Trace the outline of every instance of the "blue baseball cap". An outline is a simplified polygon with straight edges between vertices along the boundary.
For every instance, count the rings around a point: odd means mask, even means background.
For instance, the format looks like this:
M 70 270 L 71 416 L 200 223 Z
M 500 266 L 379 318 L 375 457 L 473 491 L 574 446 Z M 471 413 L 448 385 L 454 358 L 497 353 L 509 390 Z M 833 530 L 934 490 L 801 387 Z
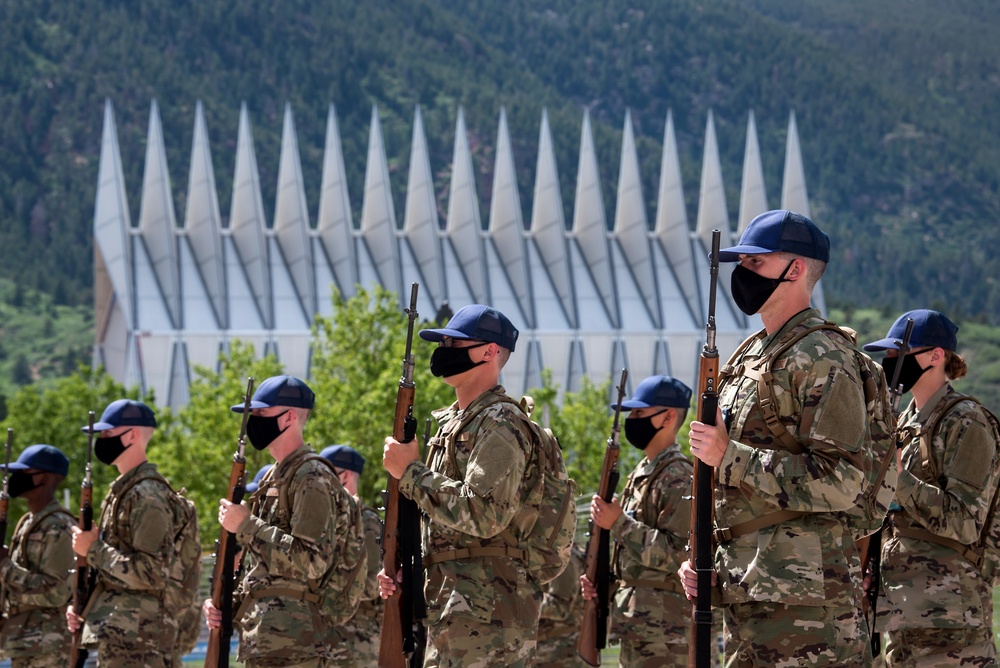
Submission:
M 251 409 L 267 408 L 275 406 L 294 407 L 308 409 L 313 409 L 315 396 L 313 392 L 304 381 L 289 375 L 282 375 L 269 378 L 262 382 L 255 391 L 250 404 Z M 233 412 L 242 413 L 244 409 L 244 402 L 230 407 Z
M 689 409 L 692 390 L 682 382 L 669 376 L 658 375 L 645 378 L 636 388 L 632 396 L 621 404 L 622 410 L 628 411 L 634 409 L 654 406 L 684 408 Z M 611 404 L 611 409 L 616 409 L 618 404 Z
M 345 445 L 331 445 L 321 451 L 320 455 L 332 463 L 336 468 L 349 470 L 361 474 L 365 463 L 365 458 L 352 447 Z
M 36 444 L 28 447 L 21 453 L 15 462 L 11 462 L 8 467 L 11 471 L 34 469 L 53 473 L 64 476 L 68 475 L 69 465 L 69 460 L 66 455 L 52 445 L 42 444 Z
M 507 317 L 496 309 L 485 305 L 473 304 L 461 308 L 448 322 L 444 329 L 421 329 L 418 335 L 426 341 L 439 342 L 445 337 L 467 340 L 478 340 L 492 342 L 513 352 L 519 332 Z
M 808 218 L 801 214 L 786 210 L 772 210 L 759 215 L 750 222 L 741 237 L 738 245 L 720 250 L 719 258 L 720 262 L 739 262 L 739 254 L 764 254 L 783 251 L 804 257 L 817 259 L 828 263 L 830 252 L 830 241 L 828 235 L 823 232 Z
M 897 319 L 891 327 L 886 337 L 877 341 L 864 345 L 863 349 L 868 352 L 875 352 L 887 350 L 898 350 L 904 336 L 908 318 L 912 318 L 914 323 L 909 344 L 910 348 L 938 347 L 950 351 L 956 351 L 958 326 L 940 312 L 927 309 L 917 309 L 905 313 Z
M 245 488 L 248 493 L 253 493 L 258 490 L 260 482 L 268 471 L 272 468 L 273 464 L 265 464 L 257 471 L 252 481 L 246 484 Z
M 139 401 L 128 399 L 121 399 L 113 402 L 106 407 L 99 421 L 93 425 L 94 432 L 104 431 L 123 426 L 131 426 L 156 427 L 157 425 L 154 412 L 146 405 Z M 89 424 L 80 428 L 84 432 L 89 432 Z

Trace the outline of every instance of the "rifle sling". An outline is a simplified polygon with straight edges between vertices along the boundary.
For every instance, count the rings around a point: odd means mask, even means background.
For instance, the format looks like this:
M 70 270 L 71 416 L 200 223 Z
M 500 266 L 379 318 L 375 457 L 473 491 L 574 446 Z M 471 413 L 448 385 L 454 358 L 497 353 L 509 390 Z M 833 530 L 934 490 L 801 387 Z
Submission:
M 770 513 L 730 527 L 716 527 L 714 533 L 716 540 L 720 543 L 729 542 L 737 538 L 786 521 L 806 515 L 805 511 L 795 511 L 786 509 Z
M 984 557 L 982 548 L 979 544 L 967 545 L 954 540 L 937 535 L 923 528 L 912 525 L 897 512 L 892 514 L 889 524 L 890 530 L 894 536 L 904 537 L 929 542 L 949 548 L 955 551 L 978 569 L 981 569 Z
M 423 564 L 427 566 L 447 561 L 462 560 L 473 558 L 506 557 L 523 561 L 527 561 L 527 550 L 504 546 L 495 546 L 493 547 L 476 547 L 438 552 L 423 557 Z

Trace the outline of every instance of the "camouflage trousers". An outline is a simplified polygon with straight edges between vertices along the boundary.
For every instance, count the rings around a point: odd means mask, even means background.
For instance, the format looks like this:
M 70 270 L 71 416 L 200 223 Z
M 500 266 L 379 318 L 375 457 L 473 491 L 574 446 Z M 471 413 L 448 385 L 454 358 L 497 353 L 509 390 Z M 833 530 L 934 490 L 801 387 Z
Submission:
M 577 636 L 575 632 L 562 637 L 554 637 L 543 641 L 539 640 L 536 649 L 535 668 L 583 668 L 588 665 L 577 654 Z
M 149 652 L 141 652 L 137 647 L 126 647 L 100 643 L 97 652 L 98 659 L 97 664 L 99 668 L 170 668 L 170 657 L 155 651 Z
M 488 668 L 494 666 L 503 666 L 509 668 L 526 668 L 534 665 L 536 644 L 535 631 L 521 628 L 510 622 L 490 624 L 476 621 L 463 616 L 447 615 L 437 624 L 427 626 L 428 640 L 424 668 Z
M 69 650 L 64 653 L 58 653 L 38 655 L 29 657 L 15 657 L 11 658 L 11 668 L 63 668 L 69 664 Z
M 642 641 L 622 640 L 619 661 L 620 668 L 688 668 L 688 646 L 686 642 L 679 643 L 651 642 L 647 640 Z
M 869 668 L 872 664 L 868 632 L 859 608 L 848 607 L 792 606 L 767 602 L 754 602 L 724 606 L 726 668 L 795 668 L 799 666 L 843 666 L 853 668 Z
M 245 668 L 324 668 L 328 665 L 325 659 L 318 658 L 295 662 L 284 662 L 271 658 L 269 659 L 253 659 L 249 660 L 244 664 Z
M 888 632 L 889 639 L 886 648 L 886 664 L 891 668 L 931 668 L 959 666 L 973 668 L 994 668 L 998 665 L 996 649 L 992 639 L 992 629 L 988 627 L 951 629 L 933 628 L 905 628 Z

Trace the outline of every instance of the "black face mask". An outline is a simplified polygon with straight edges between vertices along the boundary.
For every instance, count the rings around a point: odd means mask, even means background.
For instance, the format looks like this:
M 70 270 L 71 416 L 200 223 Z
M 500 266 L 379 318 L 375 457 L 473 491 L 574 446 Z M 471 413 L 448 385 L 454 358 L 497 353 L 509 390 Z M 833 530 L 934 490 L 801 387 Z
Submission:
M 286 411 L 278 415 L 271 417 L 267 417 L 252 415 L 247 419 L 247 436 L 251 444 L 256 450 L 260 451 L 265 449 L 289 427 L 283 429 L 279 427 L 278 422 L 279 418 L 289 411 Z
M 124 445 L 121 437 L 128 431 L 112 437 L 97 438 L 94 447 L 94 454 L 100 461 L 106 465 L 112 465 L 128 446 Z
M 663 413 L 666 409 L 641 418 L 637 417 L 630 417 L 625 420 L 625 433 L 627 441 L 639 450 L 644 451 L 655 436 L 663 427 L 655 427 L 652 423 L 652 418 Z
M 736 266 L 731 277 L 731 293 L 738 308 L 747 315 L 755 315 L 768 300 L 777 288 L 780 283 L 788 281 L 784 278 L 794 261 L 793 259 L 778 278 L 766 278 L 741 265 Z
M 929 367 L 925 368 L 921 367 L 915 357 L 915 354 L 908 354 L 900 358 L 899 356 L 891 357 L 885 357 L 881 363 L 886 376 L 887 382 L 892 382 L 896 367 L 902 358 L 902 364 L 899 371 L 898 384 L 902 386 L 902 392 L 907 394 Z
M 490 342 L 483 342 L 478 344 L 462 348 L 440 346 L 433 351 L 430 362 L 430 369 L 432 374 L 437 377 L 449 377 L 463 373 L 475 367 L 485 363 L 485 360 L 478 362 L 473 362 L 468 352 L 469 350 L 487 345 Z
M 11 471 L 8 481 L 8 493 L 11 498 L 16 498 L 40 486 L 34 482 L 35 475 L 22 470 Z

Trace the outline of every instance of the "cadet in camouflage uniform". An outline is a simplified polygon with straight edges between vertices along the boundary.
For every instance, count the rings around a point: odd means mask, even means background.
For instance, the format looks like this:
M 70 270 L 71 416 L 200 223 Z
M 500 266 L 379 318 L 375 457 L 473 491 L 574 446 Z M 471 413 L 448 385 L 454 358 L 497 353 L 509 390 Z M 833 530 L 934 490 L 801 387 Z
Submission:
M 536 668 L 568 668 L 583 667 L 587 665 L 578 655 L 577 648 L 581 620 L 584 612 L 584 599 L 581 593 L 579 577 L 584 573 L 584 552 L 578 547 L 574 545 L 568 564 L 561 574 L 544 586 L 537 637 Z
M 336 646 L 331 629 L 322 621 L 316 604 L 303 599 L 310 580 L 319 581 L 335 564 L 339 537 L 345 535 L 351 516 L 339 516 L 334 511 L 337 495 L 347 495 L 331 470 L 321 460 L 308 458 L 313 450 L 303 440 L 303 429 L 314 405 L 314 393 L 302 380 L 289 376 L 274 376 L 262 382 L 253 395 L 246 433 L 250 444 L 257 450 L 267 449 L 277 462 L 263 477 L 248 504 L 233 504 L 227 499 L 220 499 L 219 523 L 234 535 L 243 548 L 242 579 L 238 586 L 233 623 L 240 631 L 238 658 L 249 668 L 288 666 L 318 667 L 343 656 L 343 649 Z M 286 487 L 289 517 L 280 516 L 278 482 L 291 470 L 295 476 Z M 221 615 L 208 598 L 202 606 L 210 629 L 221 624 Z M 244 404 L 234 405 L 231 410 L 242 414 Z
M 324 449 L 320 454 L 333 464 L 344 487 L 361 506 L 365 530 L 368 576 L 364 596 L 354 616 L 336 629 L 339 645 L 347 649 L 348 655 L 345 660 L 337 662 L 333 665 L 355 668 L 366 668 L 377 665 L 383 603 L 378 593 L 377 574 L 381 568 L 381 553 L 379 544 L 382 528 L 382 522 L 377 511 L 362 502 L 358 494 L 358 485 L 366 460 L 354 449 L 346 445 L 333 445 Z
M 506 666 L 517 668 L 533 664 L 542 587 L 527 570 L 522 550 L 509 544 L 522 545 L 521 512 L 526 493 L 523 481 L 535 479 L 527 458 L 532 450 L 532 436 L 516 405 L 502 400 L 505 391 L 498 384 L 499 373 L 514 349 L 518 333 L 508 318 L 492 307 L 472 305 L 461 308 L 443 329 L 420 330 L 420 337 L 440 344 L 431 357 L 431 372 L 456 389 L 457 402 L 433 413 L 440 427 L 428 448 L 428 464 L 419 461 L 417 439 L 405 444 L 386 437 L 383 463 L 388 472 L 399 479 L 399 492 L 415 501 L 428 518 L 423 525 L 423 552 L 425 564 L 428 642 L 424 668 Z M 380 572 L 380 594 L 387 598 L 395 588 L 391 579 Z M 463 427 L 465 415 L 473 416 Z
M 147 460 L 147 447 L 156 427 L 155 415 L 149 407 L 138 401 L 122 399 L 109 404 L 93 428 L 97 434 L 93 455 L 105 465 L 114 465 L 120 473 L 102 503 L 100 521 L 88 533 L 73 525 L 73 550 L 80 556 L 85 556 L 96 577 L 96 584 L 88 605 L 81 615 L 86 621 L 82 641 L 84 647 L 96 647 L 101 667 L 159 667 L 168 665 L 178 628 L 177 622 L 163 602 L 169 568 L 174 558 L 174 499 L 168 486 L 147 478 L 131 484 L 157 468 Z M 70 630 L 74 632 L 82 620 L 70 606 L 66 615 Z
M 690 431 L 691 453 L 716 469 L 715 519 L 720 542 L 715 561 L 726 630 L 727 666 L 871 665 L 869 637 L 861 612 L 862 591 L 859 556 L 843 513 L 853 510 L 866 478 L 853 461 L 870 455 L 871 441 L 859 359 L 853 346 L 836 332 L 821 329 L 805 336 L 774 360 L 772 384 L 778 420 L 800 446 L 801 454 L 793 454 L 765 423 L 751 363 L 777 348 L 795 329 L 821 324 L 819 313 L 810 307 L 810 296 L 829 259 L 829 239 L 807 217 L 788 211 L 769 211 L 755 218 L 745 230 L 738 246 L 721 250 L 721 262 L 740 261 L 732 276 L 732 296 L 744 314 L 760 314 L 765 328 L 746 341 L 745 353 L 728 364 L 720 375 L 720 410 L 716 426 L 693 421 Z M 697 576 L 687 561 L 680 571 L 688 595 L 697 595 Z
M 623 668 L 686 667 L 688 663 L 687 631 L 690 620 L 690 606 L 675 572 L 685 557 L 691 514 L 690 495 L 693 466 L 676 445 L 676 435 L 684 423 L 692 392 L 684 383 L 668 376 L 652 376 L 641 381 L 632 397 L 622 403 L 622 410 L 631 412 L 624 423 L 625 439 L 646 454 L 629 476 L 619 500 L 607 502 L 595 494 L 591 504 L 591 519 L 596 526 L 610 531 L 615 543 L 612 566 L 618 579 L 612 621 L 612 637 L 621 641 L 620 664 Z M 597 598 L 596 590 L 585 574 L 580 577 L 584 598 Z
M 70 658 L 71 637 L 63 618 L 72 592 L 72 577 L 69 572 L 75 565 L 70 528 L 74 523 L 74 517 L 55 500 L 55 491 L 68 472 L 69 461 L 61 451 L 50 445 L 39 444 L 27 447 L 10 467 L 9 496 L 25 498 L 29 511 L 19 521 L 12 536 L 9 556 L 6 548 L 0 549 L 0 582 L 4 595 L 3 627 L 0 633 L 0 648 L 11 661 L 12 668 L 65 668 Z
M 883 365 L 890 380 L 895 366 L 900 365 L 899 381 L 904 392 L 912 392 L 912 401 L 898 421 L 904 447 L 897 451 L 898 478 L 895 502 L 890 512 L 881 565 L 886 603 L 879 613 L 879 625 L 889 632 L 886 660 L 891 667 L 932 666 L 997 666 L 996 651 L 992 637 L 993 613 L 992 588 L 962 551 L 979 541 L 1000 476 L 997 434 L 978 403 L 955 391 L 950 382 L 967 375 L 967 364 L 957 352 L 957 326 L 938 311 L 922 309 L 903 314 L 893 325 L 886 338 L 864 346 L 869 351 L 887 351 Z M 915 321 L 910 341 L 911 351 L 901 361 L 897 351 L 909 318 Z M 929 468 L 922 465 L 921 436 L 925 426 L 935 433 L 926 435 L 932 464 Z

